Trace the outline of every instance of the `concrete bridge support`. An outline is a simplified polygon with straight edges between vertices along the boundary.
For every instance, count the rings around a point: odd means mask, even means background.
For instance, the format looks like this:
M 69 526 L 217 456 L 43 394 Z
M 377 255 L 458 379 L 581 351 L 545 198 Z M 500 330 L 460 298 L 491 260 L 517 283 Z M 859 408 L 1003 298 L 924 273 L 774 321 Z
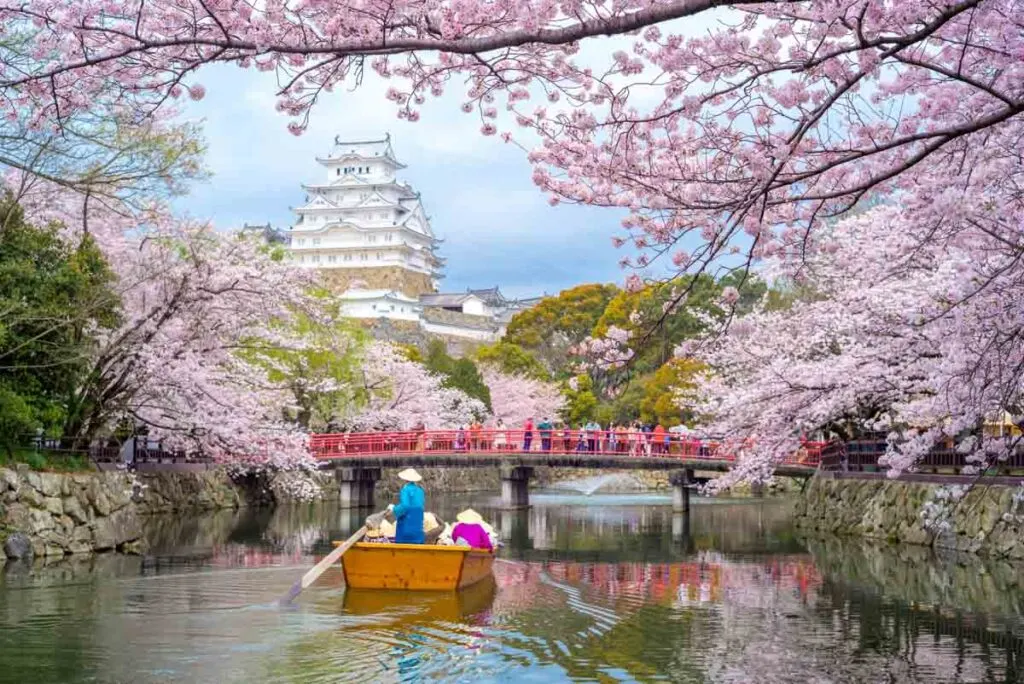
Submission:
M 339 501 L 341 508 L 359 508 L 372 507 L 374 503 L 374 493 L 376 482 L 381 478 L 381 469 L 373 467 L 362 468 L 350 467 L 343 467 L 335 469 L 335 476 L 339 486 Z
M 691 489 L 694 485 L 694 469 L 684 469 L 682 470 L 672 471 L 669 476 L 669 481 L 672 486 L 673 500 L 673 512 L 688 513 L 690 509 L 690 499 Z
M 534 473 L 534 468 L 530 466 L 502 466 L 500 472 L 502 499 L 502 508 L 511 509 L 528 508 L 529 504 L 529 482 Z

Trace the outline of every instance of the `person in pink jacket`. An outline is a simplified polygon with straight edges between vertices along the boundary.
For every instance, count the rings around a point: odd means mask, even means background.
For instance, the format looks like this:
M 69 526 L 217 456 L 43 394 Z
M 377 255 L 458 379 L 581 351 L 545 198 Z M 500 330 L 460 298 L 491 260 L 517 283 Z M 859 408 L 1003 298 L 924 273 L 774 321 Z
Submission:
M 486 530 L 482 525 L 483 519 L 474 509 L 466 509 L 456 516 L 457 523 L 452 532 L 452 539 L 457 545 L 461 539 L 464 544 L 476 549 L 493 550 L 492 542 Z

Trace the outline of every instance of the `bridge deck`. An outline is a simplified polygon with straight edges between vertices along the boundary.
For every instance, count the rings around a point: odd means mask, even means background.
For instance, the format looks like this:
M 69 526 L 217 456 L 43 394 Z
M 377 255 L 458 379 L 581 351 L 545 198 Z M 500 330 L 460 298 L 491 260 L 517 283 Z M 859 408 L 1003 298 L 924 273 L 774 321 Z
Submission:
M 323 467 L 460 467 L 541 466 L 625 470 L 670 470 L 687 468 L 718 472 L 729 470 L 735 464 L 735 457 L 713 441 L 682 438 L 673 435 L 657 440 L 638 435 L 612 440 L 603 433 L 556 433 L 552 438 L 541 438 L 538 430 L 528 437 L 522 431 L 506 430 L 349 433 L 314 435 L 311 440 L 312 451 Z M 821 445 L 810 443 L 781 464 L 776 472 L 781 475 L 806 477 L 814 473 L 817 468 Z

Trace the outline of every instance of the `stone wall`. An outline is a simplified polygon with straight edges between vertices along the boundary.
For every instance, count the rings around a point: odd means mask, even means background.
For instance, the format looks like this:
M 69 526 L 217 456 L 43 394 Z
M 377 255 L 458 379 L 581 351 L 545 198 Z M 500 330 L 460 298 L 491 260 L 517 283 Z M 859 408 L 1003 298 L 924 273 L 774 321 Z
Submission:
M 438 307 L 424 307 L 422 314 L 423 320 L 444 325 L 448 325 L 489 332 L 494 332 L 499 328 L 492 318 L 443 309 Z
M 1015 495 L 1018 488 L 998 485 L 976 485 L 955 505 L 942 498 L 941 485 L 882 479 L 831 478 L 817 475 L 810 482 L 805 493 L 795 505 L 796 524 L 805 532 L 855 536 L 983 554 L 994 557 L 1019 559 L 1024 557 L 1024 511 L 1018 511 Z M 930 519 L 939 524 L 925 524 Z M 932 511 L 923 516 L 926 507 Z
M 540 467 L 535 469 L 535 477 L 531 484 L 535 487 L 547 487 L 562 482 L 605 476 L 618 476 L 605 487 L 600 490 L 605 493 L 624 491 L 666 491 L 670 490 L 669 477 L 669 471 L 655 471 L 639 470 L 619 471 L 599 469 L 553 467 Z
M 131 474 L 124 472 L 97 472 L 66 474 L 33 472 L 24 467 L 0 470 L 0 545 L 5 551 L 0 557 L 56 556 L 114 549 L 129 552 L 140 551 L 143 537 L 142 519 L 147 515 L 232 509 L 242 506 L 290 502 L 298 498 L 329 500 L 337 498 L 337 486 L 330 474 L 280 473 L 267 480 L 233 480 L 224 469 L 195 472 L 163 472 Z
M 624 491 L 666 491 L 670 489 L 667 471 L 618 471 L 595 469 L 539 466 L 534 468 L 534 477 L 530 483 L 532 488 L 544 488 L 560 482 L 609 475 L 625 476 L 601 490 L 605 492 Z M 496 492 L 500 490 L 499 468 L 495 467 L 465 468 L 437 468 L 417 468 L 423 479 L 422 484 L 427 491 L 451 493 Z M 395 497 L 402 483 L 396 475 L 403 468 L 384 468 L 375 490 L 375 495 L 379 502 Z
M 427 492 L 464 493 L 491 491 L 496 492 L 500 490 L 499 470 L 496 466 L 492 468 L 418 468 L 417 470 L 423 477 L 422 485 Z M 378 503 L 385 502 L 396 497 L 399 490 L 404 483 L 397 478 L 397 473 L 405 468 L 383 468 L 375 489 L 375 497 Z
M 361 289 L 398 291 L 414 298 L 421 294 L 431 293 L 435 292 L 430 276 L 402 268 L 393 266 L 389 267 L 348 268 L 320 269 L 321 279 L 329 289 L 340 294 L 349 289 L 354 281 L 362 281 Z

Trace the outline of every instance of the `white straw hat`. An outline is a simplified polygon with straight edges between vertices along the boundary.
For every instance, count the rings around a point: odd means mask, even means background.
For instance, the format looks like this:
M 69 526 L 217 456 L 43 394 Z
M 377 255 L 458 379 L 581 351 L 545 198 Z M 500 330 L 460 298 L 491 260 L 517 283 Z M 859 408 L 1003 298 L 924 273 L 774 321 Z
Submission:
M 459 523 L 481 523 L 483 520 L 482 516 L 472 509 L 467 509 L 457 514 L 456 518 Z
M 413 468 L 408 468 L 398 473 L 397 478 L 410 482 L 419 482 L 422 480 L 422 476 Z

